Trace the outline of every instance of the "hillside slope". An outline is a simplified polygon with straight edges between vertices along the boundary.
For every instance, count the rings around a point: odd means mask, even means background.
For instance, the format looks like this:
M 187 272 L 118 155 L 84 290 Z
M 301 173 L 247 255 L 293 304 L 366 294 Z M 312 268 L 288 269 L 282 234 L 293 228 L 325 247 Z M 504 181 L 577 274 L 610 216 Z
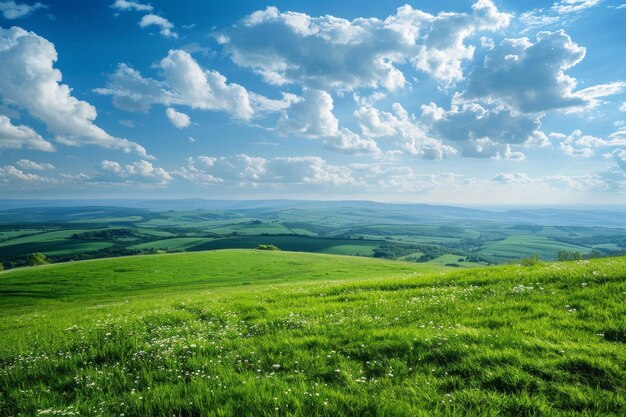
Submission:
M 79 415 L 318 416 L 549 415 L 626 415 L 626 302 L 626 257 L 591 261 L 427 272 L 419 265 L 351 257 L 246 251 L 214 252 L 110 259 L 11 271 L 0 275 L 0 415 Z

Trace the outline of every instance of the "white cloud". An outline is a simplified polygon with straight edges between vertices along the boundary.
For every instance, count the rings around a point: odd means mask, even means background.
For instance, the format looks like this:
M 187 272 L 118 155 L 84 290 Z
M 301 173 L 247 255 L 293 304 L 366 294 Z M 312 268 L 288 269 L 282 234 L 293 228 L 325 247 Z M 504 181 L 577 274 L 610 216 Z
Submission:
M 134 10 L 135 11 L 142 11 L 151 12 L 154 7 L 149 4 L 143 4 L 139 2 L 134 1 L 120 0 L 116 0 L 110 7 L 117 10 L 124 11 Z
M 561 14 L 570 13 L 576 13 L 595 6 L 601 3 L 604 0 L 562 0 L 553 4 L 551 9 L 556 12 Z
M 626 146 L 626 128 L 623 128 L 610 135 L 608 140 L 590 135 L 584 134 L 578 129 L 574 130 L 571 134 L 567 135 L 559 133 L 550 133 L 550 137 L 560 141 L 559 147 L 566 155 L 574 157 L 583 157 L 587 158 L 595 155 L 597 148 L 608 147 Z
M 626 172 L 626 149 L 617 149 L 612 152 L 612 155 L 614 159 L 620 168 L 625 172 Z
M 187 127 L 190 125 L 191 121 L 190 117 L 186 114 L 177 111 L 172 108 L 166 108 L 166 115 L 168 119 L 173 125 L 179 129 L 182 129 Z
M 122 166 L 118 162 L 107 160 L 103 160 L 100 165 L 101 172 L 99 176 L 92 179 L 97 182 L 122 182 L 132 184 L 138 183 L 142 184 L 146 183 L 160 185 L 166 185 L 174 179 L 169 172 L 160 167 L 156 167 L 150 162 L 143 160 L 138 161 Z
M 519 173 L 497 173 L 492 180 L 496 182 L 510 184 L 526 184 L 534 181 L 525 173 L 517 172 Z
M 178 34 L 173 31 L 174 25 L 168 20 L 160 16 L 154 14 L 150 14 L 143 16 L 139 23 L 139 27 L 144 28 L 151 26 L 156 26 L 160 29 L 160 34 L 165 37 L 178 38 Z
M 34 174 L 26 173 L 12 165 L 6 166 L 0 166 L 0 183 L 7 183 L 12 184 L 16 181 L 33 184 L 42 183 L 52 183 L 56 182 L 55 180 L 50 178 L 44 177 Z
M 616 9 L 626 9 L 626 3 L 620 5 L 616 7 L 614 8 Z
M 432 20 L 431 26 L 424 38 L 424 43 L 419 48 L 419 53 L 410 60 L 416 67 L 432 75 L 439 80 L 448 81 L 462 80 L 463 76 L 461 65 L 463 61 L 471 59 L 474 53 L 474 46 L 465 45 L 465 39 L 478 31 L 497 31 L 503 29 L 509 25 L 511 15 L 499 12 L 493 3 L 487 0 L 479 0 L 472 7 L 472 14 L 441 13 Z
M 626 146 L 626 127 L 621 127 L 616 131 L 609 135 L 610 140 L 610 144 L 614 144 L 616 146 Z
M 626 102 L 623 102 L 619 108 L 620 111 L 622 112 L 626 112 Z
M 384 88 L 391 91 L 403 87 L 407 82 L 404 75 L 398 67 L 410 60 L 416 68 L 443 82 L 455 81 L 462 78 L 461 63 L 473 57 L 474 47 L 464 42 L 477 31 L 495 31 L 508 25 L 511 16 L 497 11 L 491 0 L 478 0 L 472 7 L 472 13 L 457 13 L 443 12 L 435 16 L 406 5 L 398 9 L 396 14 L 383 20 L 372 18 L 343 19 L 332 16 L 313 17 L 298 12 L 281 12 L 274 6 L 252 13 L 232 28 L 219 35 L 217 39 L 236 65 L 249 68 L 260 74 L 267 83 L 278 85 L 298 83 L 317 89 L 353 90 L 362 87 Z
M 357 154 L 380 154 L 380 150 L 374 140 L 370 138 L 363 138 L 346 128 L 340 128 L 339 122 L 333 113 L 333 99 L 330 94 L 322 90 L 304 88 L 302 97 L 291 97 L 289 106 L 282 111 L 276 127 L 278 133 L 285 136 L 292 135 L 313 139 L 323 139 L 327 148 L 346 153 Z
M 573 131 L 570 135 L 564 135 L 556 133 L 551 133 L 550 136 L 562 140 L 559 145 L 560 148 L 566 156 L 589 158 L 595 154 L 595 148 L 600 147 L 608 146 L 610 143 L 603 139 L 589 135 L 585 135 L 578 129 Z
M 597 85 L 580 90 L 575 93 L 576 96 L 583 98 L 585 102 L 585 106 L 571 109 L 571 111 L 580 111 L 598 106 L 598 105 L 603 103 L 599 98 L 622 93 L 626 88 L 626 82 L 613 82 L 609 83 Z
M 341 167 L 329 164 L 321 158 L 313 156 L 297 157 L 276 157 L 272 158 L 254 157 L 243 154 L 225 157 L 215 157 L 201 156 L 195 159 L 189 158 L 187 166 L 180 169 L 176 174 L 183 178 L 203 185 L 220 184 L 247 186 L 255 187 L 259 185 L 280 186 L 287 184 L 327 185 L 340 186 L 354 183 L 351 172 L 347 167 Z
M 148 111 L 153 104 L 161 104 L 166 106 L 177 105 L 185 105 L 195 109 L 225 111 L 240 119 L 249 120 L 254 112 L 248 91 L 243 87 L 237 84 L 227 82 L 226 78 L 217 71 L 204 70 L 190 54 L 181 50 L 170 50 L 167 56 L 161 60 L 157 66 L 162 71 L 163 81 L 144 77 L 137 71 L 124 64 L 120 64 L 115 72 L 109 78 L 106 88 L 100 88 L 95 90 L 98 94 L 111 95 L 115 106 L 130 111 Z
M 51 152 L 54 151 L 54 146 L 49 142 L 45 140 L 30 127 L 22 125 L 13 125 L 8 117 L 0 114 L 0 148 L 20 149 L 25 148 L 36 150 Z
M 46 124 L 49 131 L 55 134 L 57 142 L 72 146 L 80 146 L 90 144 L 112 149 L 120 149 L 126 152 L 134 152 L 144 157 L 148 157 L 145 149 L 136 143 L 125 139 L 113 137 L 93 123 L 97 116 L 95 107 L 72 96 L 70 87 L 60 83 L 62 77 L 60 70 L 53 68 L 58 56 L 53 44 L 32 32 L 28 32 L 18 27 L 7 29 L 0 29 L 0 93 L 5 104 L 26 110 L 33 116 Z
M 449 193 L 454 194 L 467 191 L 466 185 L 471 180 L 461 175 L 447 172 L 436 174 L 417 174 L 413 168 L 404 166 L 394 166 L 381 169 L 379 172 L 371 176 L 365 176 L 359 180 L 365 188 L 374 190 L 379 187 L 384 190 L 388 190 L 393 193 L 418 193 L 422 195 L 446 189 Z
M 497 47 L 488 53 L 482 65 L 476 65 L 468 78 L 468 89 L 459 97 L 466 99 L 485 99 L 503 103 L 516 110 L 527 113 L 541 112 L 549 110 L 585 106 L 590 104 L 590 99 L 574 92 L 577 83 L 575 79 L 565 74 L 566 70 L 578 64 L 585 57 L 586 49 L 574 43 L 564 30 L 554 32 L 539 32 L 535 44 L 527 38 L 506 39 Z
M 17 3 L 14 1 L 0 1 L 0 11 L 5 19 L 12 20 L 28 16 L 30 14 L 34 11 L 38 9 L 47 8 L 43 3 L 38 2 L 32 5 L 21 3 Z
M 330 149 L 339 151 L 344 153 L 360 155 L 368 154 L 369 155 L 380 155 L 381 152 L 376 141 L 370 138 L 364 138 L 357 134 L 346 128 L 342 128 L 337 135 L 326 138 L 324 141 L 325 146 Z
M 546 9 L 542 8 L 534 9 L 525 12 L 521 14 L 519 20 L 524 24 L 525 28 L 522 33 L 527 32 L 542 27 L 554 27 L 556 26 L 563 27 L 567 26 L 576 20 L 581 12 L 602 3 L 602 0 L 562 0 L 552 4 L 550 8 Z
M 314 90 L 306 88 L 303 91 L 302 96 L 294 100 L 286 111 L 283 111 L 277 125 L 277 129 L 280 133 L 287 134 L 295 134 L 303 137 L 316 138 L 332 136 L 336 136 L 339 131 L 339 122 L 333 113 L 333 99 L 327 92 L 320 90 Z
M 409 115 L 403 107 L 398 103 L 393 103 L 393 113 L 385 112 L 373 107 L 367 107 L 363 106 L 354 112 L 354 116 L 357 120 L 364 136 L 377 138 L 387 137 L 396 139 L 396 143 L 404 153 L 414 156 L 418 156 L 425 159 L 442 159 L 444 156 L 456 153 L 454 148 L 438 140 L 428 136 L 424 129 L 416 119 L 414 115 Z
M 47 163 L 39 163 L 25 159 L 20 160 L 15 163 L 21 168 L 29 170 L 36 170 L 40 171 L 47 170 L 51 170 L 55 168 L 53 164 Z
M 530 115 L 517 114 L 503 107 L 495 107 L 488 109 L 476 103 L 464 103 L 460 105 L 453 104 L 449 112 L 432 103 L 422 106 L 422 119 L 429 129 L 431 135 L 447 143 L 453 144 L 460 149 L 463 156 L 477 158 L 518 159 L 524 159 L 524 155 L 520 152 L 511 151 L 511 145 L 523 145 L 527 147 L 534 145 L 544 145 L 545 135 L 539 130 L 540 123 L 537 117 Z

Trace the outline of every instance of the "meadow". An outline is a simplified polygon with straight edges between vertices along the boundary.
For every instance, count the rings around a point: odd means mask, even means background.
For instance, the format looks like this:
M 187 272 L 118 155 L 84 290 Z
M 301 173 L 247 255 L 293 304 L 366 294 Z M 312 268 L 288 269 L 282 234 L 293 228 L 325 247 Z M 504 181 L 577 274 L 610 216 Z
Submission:
M 626 258 L 457 269 L 438 264 L 401 262 L 361 257 L 245 250 L 220 251 L 139 256 L 23 268 L 0 273 L 0 415 L 163 416 L 619 416 L 626 415 L 626 302 Z

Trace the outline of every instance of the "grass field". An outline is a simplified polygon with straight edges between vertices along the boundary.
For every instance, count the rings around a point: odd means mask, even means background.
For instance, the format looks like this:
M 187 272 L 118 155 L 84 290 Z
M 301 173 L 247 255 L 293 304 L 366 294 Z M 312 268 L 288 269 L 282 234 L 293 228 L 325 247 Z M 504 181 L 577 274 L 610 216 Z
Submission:
M 137 249 L 156 249 L 179 250 L 184 250 L 210 241 L 213 239 L 205 238 L 169 238 L 171 239 L 166 239 L 154 241 L 149 242 L 130 246 L 130 248 Z
M 163 416 L 441 416 L 623 416 L 626 412 L 626 328 L 623 319 L 626 315 L 626 258 L 508 267 L 445 270 L 437 265 L 404 263 L 367 258 L 280 252 L 230 250 L 222 251 L 105 259 L 0 272 L 0 415 Z
M 373 249 L 377 247 L 381 242 L 376 240 L 361 240 L 329 239 L 311 238 L 303 236 L 240 236 L 234 237 L 218 239 L 190 248 L 190 250 L 209 250 L 239 248 L 255 248 L 261 244 L 271 244 L 276 246 L 283 250 L 292 251 L 352 255 L 371 255 Z
M 478 253 L 489 255 L 502 256 L 514 258 L 520 258 L 537 254 L 544 259 L 555 259 L 556 255 L 559 250 L 577 251 L 580 253 L 588 253 L 591 249 L 587 247 L 554 241 L 544 236 L 525 235 L 520 235 L 510 236 L 503 240 L 488 245 L 484 248 L 478 251 Z

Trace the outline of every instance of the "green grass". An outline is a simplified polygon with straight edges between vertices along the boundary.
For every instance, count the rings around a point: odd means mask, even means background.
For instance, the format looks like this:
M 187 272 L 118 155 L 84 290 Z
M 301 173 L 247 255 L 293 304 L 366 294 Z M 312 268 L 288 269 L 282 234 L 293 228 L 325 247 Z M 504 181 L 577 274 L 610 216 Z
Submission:
M 478 263 L 472 262 L 459 261 L 459 259 L 464 259 L 466 257 L 452 254 L 446 254 L 427 262 L 427 264 L 441 265 L 443 266 L 447 264 L 456 264 L 462 267 L 474 267 L 485 266 Z
M 14 238 L 0 242 L 0 257 L 7 257 L 22 256 L 36 252 L 41 252 L 47 255 L 62 255 L 83 252 L 95 251 L 113 246 L 111 242 L 96 242 L 92 241 L 69 239 L 72 235 L 88 231 L 90 229 L 69 229 L 63 230 L 50 231 L 23 236 L 18 236 Z
M 488 245 L 477 252 L 481 254 L 514 258 L 520 258 L 537 254 L 544 259 L 555 259 L 556 255 L 559 250 L 577 251 L 584 254 L 590 252 L 591 249 L 583 246 L 574 245 L 566 243 L 554 241 L 544 236 L 522 234 L 524 235 L 517 235 L 509 236 L 505 239 Z
M 192 247 L 197 246 L 200 244 L 208 242 L 212 240 L 208 238 L 173 238 L 169 239 L 166 239 L 154 241 L 149 242 L 130 246 L 130 248 L 135 249 L 158 249 L 181 250 L 185 250 Z
M 0 415 L 78 415 L 129 416 L 444 416 L 622 416 L 626 414 L 626 357 L 625 294 L 626 258 L 561 263 L 445 271 L 433 265 L 314 254 L 232 250 L 214 252 L 133 257 L 80 262 L 1 272 L 0 278 Z
M 271 244 L 276 246 L 283 250 L 293 251 L 340 254 L 346 255 L 371 254 L 373 249 L 383 241 L 375 240 L 330 239 L 324 239 L 301 236 L 239 236 L 235 237 L 218 239 L 190 248 L 190 250 L 209 250 L 239 248 L 255 248 L 260 244 Z
M 247 222 L 245 223 L 235 224 L 231 224 L 224 226 L 214 227 L 205 229 L 206 231 L 223 235 L 231 233 L 236 233 L 244 235 L 258 235 L 263 233 L 272 234 L 291 234 L 295 232 L 278 223 L 271 223 L 251 224 Z

